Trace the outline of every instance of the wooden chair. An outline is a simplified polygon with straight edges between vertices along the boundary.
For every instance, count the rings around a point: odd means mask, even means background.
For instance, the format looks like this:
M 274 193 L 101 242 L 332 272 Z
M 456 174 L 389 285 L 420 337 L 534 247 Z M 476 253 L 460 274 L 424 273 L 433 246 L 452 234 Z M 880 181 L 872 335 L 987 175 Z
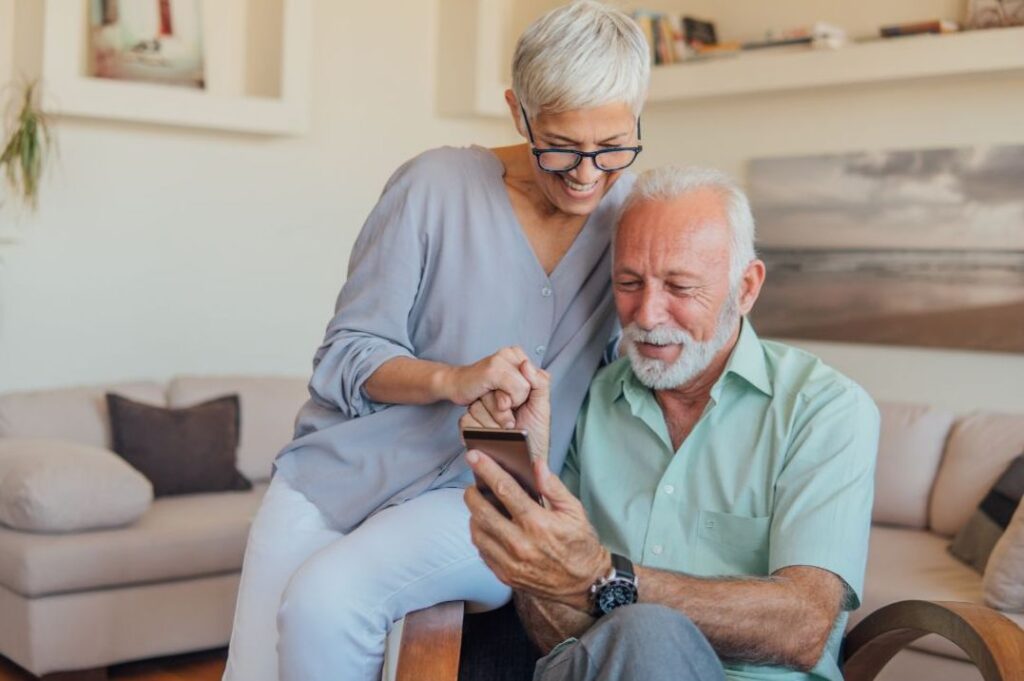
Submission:
M 960 647 L 979 670 L 985 681 L 1024 681 L 1024 630 L 993 609 L 969 603 L 910 600 L 890 604 L 871 614 L 850 631 L 845 638 L 842 669 L 846 681 L 871 681 L 896 654 L 917 639 L 928 634 L 938 634 Z M 412 613 L 406 618 L 396 675 L 396 681 L 457 681 L 459 667 L 464 608 L 462 602 L 450 602 Z

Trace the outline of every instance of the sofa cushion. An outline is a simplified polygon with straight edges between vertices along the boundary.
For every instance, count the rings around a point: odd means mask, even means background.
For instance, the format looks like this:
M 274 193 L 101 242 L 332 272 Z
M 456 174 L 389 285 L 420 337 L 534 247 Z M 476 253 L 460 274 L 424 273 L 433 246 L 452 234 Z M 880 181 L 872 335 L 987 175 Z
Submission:
M 105 396 L 107 391 L 113 391 L 137 401 L 160 406 L 165 404 L 164 387 L 156 382 L 137 382 L 100 386 L 81 387 L 12 393 L 0 396 L 0 437 L 41 437 L 68 440 L 82 444 L 110 449 L 112 445 Z
M 153 489 L 148 480 L 114 453 L 104 449 L 62 440 L 31 438 L 1 438 L 0 443 L 0 523 L 19 530 L 38 532 L 66 532 L 122 526 L 135 521 L 146 511 L 153 499 Z
M 922 529 L 927 527 L 929 498 L 947 439 L 955 417 L 951 411 L 920 405 L 889 403 L 880 403 L 881 429 L 875 480 L 875 498 L 873 510 L 873 522 Z
M 1024 495 L 1024 453 L 1015 458 L 986 495 L 977 509 L 959 531 L 949 549 L 954 556 L 974 568 L 980 573 L 984 573 L 992 551 L 1010 524 L 1014 514 Z
M 114 450 L 152 482 L 156 496 L 212 492 L 248 490 L 253 485 L 236 468 L 236 456 L 239 438 L 239 407 L 237 395 L 230 395 L 187 407 L 172 409 L 142 404 L 114 394 L 107 394 L 107 400 L 111 421 Z
M 269 480 L 273 461 L 280 449 L 292 439 L 295 416 L 308 397 L 307 381 L 303 379 L 279 377 L 202 377 L 184 376 L 173 379 L 168 387 L 168 407 L 181 407 L 229 393 L 239 394 L 241 409 L 241 436 L 237 459 L 239 470 L 249 479 L 255 481 Z
M 936 533 L 951 537 L 963 526 L 1012 459 L 1024 450 L 1024 414 L 1003 414 L 988 412 L 977 412 L 955 423 L 948 442 L 944 459 L 937 476 L 930 503 L 930 528 Z
M 218 493 L 160 498 L 135 524 L 123 528 L 55 536 L 29 533 L 0 528 L 0 584 L 26 597 L 186 578 L 239 571 L 249 528 L 267 485 L 257 485 L 252 491 L 241 493 Z
M 950 555 L 947 549 L 949 539 L 926 531 L 874 526 L 871 532 L 864 596 L 861 607 L 850 616 L 849 627 L 853 626 L 869 614 L 881 607 L 894 602 L 911 599 L 961 601 L 982 604 L 982 578 L 979 574 Z M 937 636 L 927 636 L 912 644 L 911 648 L 967 660 L 966 655 L 953 644 Z M 1024 615 L 1005 614 L 1019 625 L 1024 626 Z
M 984 597 L 988 605 L 1007 611 L 1024 612 L 1024 502 L 1018 505 L 1010 523 L 992 551 L 983 578 Z

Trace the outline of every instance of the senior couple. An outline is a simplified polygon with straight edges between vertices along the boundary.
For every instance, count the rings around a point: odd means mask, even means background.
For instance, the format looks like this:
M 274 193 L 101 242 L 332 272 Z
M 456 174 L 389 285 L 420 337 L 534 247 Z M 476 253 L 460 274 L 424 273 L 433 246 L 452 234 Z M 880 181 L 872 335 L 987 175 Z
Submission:
M 507 104 L 524 144 L 501 148 L 444 148 L 426 152 L 403 165 L 390 179 L 354 245 L 346 281 L 314 363 L 309 400 L 298 415 L 294 439 L 281 453 L 247 545 L 225 681 L 370 681 L 379 678 L 387 633 L 408 612 L 455 599 L 485 611 L 514 598 L 524 627 L 545 654 L 536 667 L 537 679 L 826 679 L 838 681 L 837 650 L 847 611 L 858 606 L 866 554 L 878 420 L 874 404 L 858 386 L 804 352 L 758 339 L 747 319 L 766 275 L 753 249 L 754 225 L 745 196 L 727 177 L 713 171 L 665 167 L 635 178 L 626 171 L 641 151 L 640 115 L 650 69 L 645 37 L 627 15 L 592 0 L 557 8 L 531 25 L 517 43 Z M 487 456 L 461 445 L 460 425 L 526 428 L 545 505 L 533 501 Z M 474 472 L 495 490 L 512 517 L 497 512 L 472 484 Z

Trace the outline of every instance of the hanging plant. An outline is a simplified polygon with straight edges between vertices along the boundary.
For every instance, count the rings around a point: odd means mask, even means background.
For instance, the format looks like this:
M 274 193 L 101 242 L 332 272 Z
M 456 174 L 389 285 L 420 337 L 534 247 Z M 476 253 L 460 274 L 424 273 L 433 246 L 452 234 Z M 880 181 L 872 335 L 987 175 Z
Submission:
M 52 147 L 52 139 L 48 120 L 36 101 L 35 93 L 37 82 L 31 82 L 25 88 L 21 108 L 11 125 L 0 158 L 0 168 L 2 168 L 11 192 L 34 210 L 38 204 L 38 193 L 46 159 Z

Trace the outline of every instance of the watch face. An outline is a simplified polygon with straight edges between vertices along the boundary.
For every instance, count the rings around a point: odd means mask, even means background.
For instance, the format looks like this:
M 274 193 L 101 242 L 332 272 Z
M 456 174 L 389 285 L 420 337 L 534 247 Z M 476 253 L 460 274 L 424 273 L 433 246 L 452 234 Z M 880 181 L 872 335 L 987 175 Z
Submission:
M 620 578 L 615 578 L 602 587 L 597 595 L 597 606 L 602 612 L 607 613 L 619 607 L 635 603 L 637 598 L 637 591 L 636 587 L 632 581 Z

